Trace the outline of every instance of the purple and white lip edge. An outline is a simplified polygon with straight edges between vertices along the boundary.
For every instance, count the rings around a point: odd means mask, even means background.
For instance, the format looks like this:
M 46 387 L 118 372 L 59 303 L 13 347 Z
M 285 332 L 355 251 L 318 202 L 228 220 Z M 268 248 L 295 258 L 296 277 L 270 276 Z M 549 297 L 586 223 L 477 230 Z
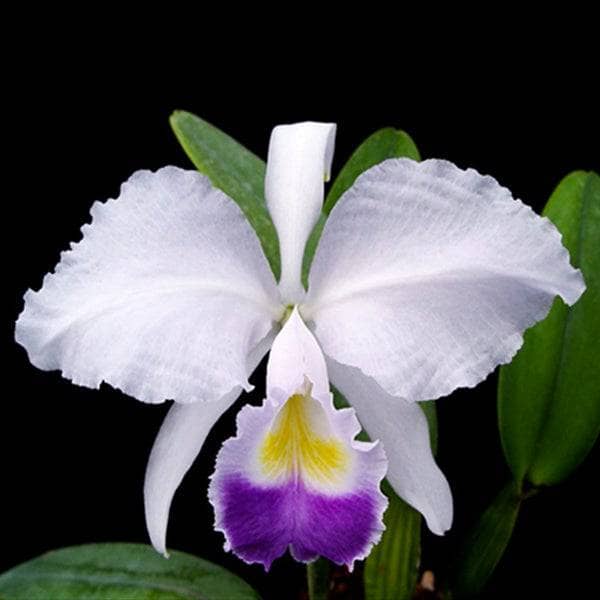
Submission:
M 311 491 L 300 480 L 273 487 L 256 486 L 241 475 L 229 475 L 219 483 L 217 492 L 221 509 L 220 528 L 227 531 L 227 547 L 248 563 L 261 563 L 268 571 L 274 559 L 284 554 L 289 547 L 292 556 L 298 561 L 309 562 L 321 555 L 338 564 L 346 564 L 351 568 L 354 561 L 363 555 L 373 542 L 373 531 L 379 520 L 381 497 L 368 489 L 359 489 L 351 493 L 334 496 Z

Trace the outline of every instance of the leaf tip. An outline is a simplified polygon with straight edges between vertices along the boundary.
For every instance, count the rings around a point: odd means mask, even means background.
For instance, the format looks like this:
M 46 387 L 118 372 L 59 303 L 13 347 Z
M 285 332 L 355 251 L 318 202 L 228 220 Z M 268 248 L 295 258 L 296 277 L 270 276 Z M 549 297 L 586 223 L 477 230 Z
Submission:
M 194 117 L 197 119 L 199 118 L 188 111 L 181 109 L 176 109 L 171 112 L 169 118 L 169 122 L 172 128 L 175 129 L 181 125 L 183 121 Z

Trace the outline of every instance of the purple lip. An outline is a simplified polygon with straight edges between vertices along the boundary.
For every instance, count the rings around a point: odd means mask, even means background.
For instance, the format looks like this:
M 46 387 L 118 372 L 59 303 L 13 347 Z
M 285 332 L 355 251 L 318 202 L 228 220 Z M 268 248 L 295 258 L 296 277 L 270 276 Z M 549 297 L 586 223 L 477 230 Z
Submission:
M 309 561 L 319 556 L 323 556 L 338 564 L 346 564 L 350 566 L 356 557 L 362 555 L 372 541 L 372 532 L 378 527 L 377 498 L 372 491 L 360 490 L 354 493 L 337 496 L 329 496 L 311 491 L 301 482 L 292 482 L 276 487 L 258 487 L 239 475 L 230 475 L 220 483 L 218 492 L 222 509 L 219 528 L 225 530 L 232 550 L 247 562 L 259 562 L 268 570 L 274 559 L 282 555 L 288 547 L 296 560 Z

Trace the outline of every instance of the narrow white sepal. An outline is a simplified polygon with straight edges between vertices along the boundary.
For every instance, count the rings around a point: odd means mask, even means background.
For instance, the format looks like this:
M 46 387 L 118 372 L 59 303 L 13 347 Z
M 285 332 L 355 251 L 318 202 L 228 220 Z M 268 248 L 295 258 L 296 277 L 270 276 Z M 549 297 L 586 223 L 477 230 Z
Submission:
M 311 122 L 289 125 L 281 125 L 274 128 L 270 140 L 265 185 L 267 205 L 278 234 L 281 257 L 281 277 L 279 285 L 284 301 L 291 304 L 299 302 L 304 294 L 301 278 L 302 263 L 306 242 L 321 213 L 324 195 L 324 182 L 330 178 L 331 165 L 333 157 L 336 128 L 335 124 Z
M 398 495 L 423 515 L 430 530 L 437 535 L 442 535 L 451 527 L 453 516 L 453 503 L 450 488 L 444 475 L 436 464 L 431 450 L 427 420 L 418 403 L 410 403 L 401 398 L 392 397 L 371 378 L 364 375 L 356 368 L 346 366 L 328 358 L 327 365 L 332 382 L 344 395 L 356 412 L 358 419 L 372 440 L 379 440 L 382 444 L 388 459 L 387 479 Z
M 171 503 L 175 492 L 200 451 L 209 432 L 220 417 L 237 399 L 241 391 L 241 387 L 236 387 L 218 400 L 188 404 L 174 404 L 167 414 L 155 441 L 147 465 L 144 484 L 144 499 L 146 523 L 152 544 L 157 551 L 167 557 L 166 542 L 166 534 Z M 247 360 L 247 366 L 250 373 L 254 370 L 271 345 L 276 333 L 272 331 L 253 350 Z
M 151 542 L 157 551 L 167 557 L 166 542 L 166 533 L 171 503 L 175 492 L 200 451 L 208 434 L 218 419 L 235 401 L 242 390 L 237 387 L 228 394 L 216 401 L 187 404 L 174 403 L 167 414 L 152 448 L 147 467 L 144 485 L 144 498 L 146 522 Z

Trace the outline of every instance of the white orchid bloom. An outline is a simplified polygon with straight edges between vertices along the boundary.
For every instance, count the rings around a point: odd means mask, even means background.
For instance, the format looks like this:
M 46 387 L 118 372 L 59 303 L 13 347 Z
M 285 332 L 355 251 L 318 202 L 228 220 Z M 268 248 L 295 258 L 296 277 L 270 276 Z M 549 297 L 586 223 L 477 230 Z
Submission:
M 523 331 L 546 315 L 556 294 L 572 305 L 585 289 L 580 272 L 572 268 L 558 231 L 491 178 L 440 160 L 390 159 L 364 173 L 342 197 L 329 216 L 312 265 L 307 293 L 300 282 L 305 243 L 322 210 L 324 178 L 329 176 L 336 126 L 317 122 L 275 127 L 271 137 L 266 178 L 267 204 L 279 237 L 283 273 L 277 285 L 255 234 L 236 204 L 199 173 L 173 167 L 135 173 L 123 186 L 118 199 L 92 205 L 92 223 L 82 228 L 83 239 L 62 255 L 54 273 L 47 275 L 39 292 L 28 291 L 15 333 L 35 367 L 59 370 L 76 384 L 96 388 L 104 381 L 147 403 L 175 400 L 155 441 L 145 477 L 145 508 L 150 539 L 157 550 L 166 554 L 166 528 L 172 497 L 218 418 L 250 384 L 248 378 L 270 347 L 266 397 L 261 407 L 243 407 L 237 419 L 237 437 L 228 440 L 220 451 L 208 494 L 216 512 L 216 527 L 226 535 L 226 546 L 246 561 L 268 565 L 289 548 L 296 559 L 307 562 L 320 554 L 342 565 L 365 556 L 381 534 L 386 501 L 378 486 L 385 475 L 398 495 L 423 514 L 432 532 L 442 535 L 452 524 L 452 500 L 449 485 L 433 459 L 426 420 L 418 401 L 439 398 L 462 386 L 475 386 L 499 364 L 509 362 L 522 343 Z M 334 410 L 329 380 L 344 394 L 354 409 Z M 354 440 L 362 425 L 374 443 Z

